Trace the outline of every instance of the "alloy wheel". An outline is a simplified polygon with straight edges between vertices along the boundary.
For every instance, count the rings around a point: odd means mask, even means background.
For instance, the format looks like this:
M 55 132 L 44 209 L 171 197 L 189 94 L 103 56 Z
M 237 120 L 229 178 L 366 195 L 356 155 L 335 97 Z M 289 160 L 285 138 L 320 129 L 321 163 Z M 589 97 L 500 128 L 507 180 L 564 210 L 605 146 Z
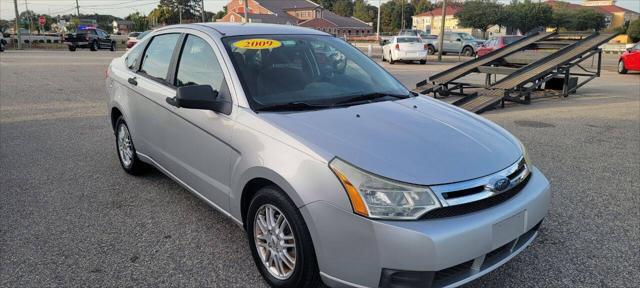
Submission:
M 133 163 L 134 153 L 131 137 L 128 129 L 126 125 L 122 124 L 118 127 L 117 141 L 119 156 L 124 166 L 127 168 L 131 167 L 132 163 Z
M 289 222 L 283 213 L 276 207 L 270 204 L 265 204 L 260 207 L 255 215 L 254 224 L 254 241 L 258 254 L 263 265 L 270 274 L 277 279 L 282 280 L 288 279 L 294 273 L 297 259 L 296 240 Z

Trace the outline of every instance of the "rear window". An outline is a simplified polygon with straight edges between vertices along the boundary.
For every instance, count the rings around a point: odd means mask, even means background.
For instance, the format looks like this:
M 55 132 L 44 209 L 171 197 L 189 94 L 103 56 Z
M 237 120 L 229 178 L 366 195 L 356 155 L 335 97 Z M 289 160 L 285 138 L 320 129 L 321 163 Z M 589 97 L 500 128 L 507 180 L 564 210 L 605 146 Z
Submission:
M 398 39 L 397 37 L 397 42 L 400 43 L 415 43 L 422 42 L 416 37 L 399 37 Z
M 522 38 L 520 37 L 504 37 L 503 41 L 505 45 L 507 45 L 512 43 Z

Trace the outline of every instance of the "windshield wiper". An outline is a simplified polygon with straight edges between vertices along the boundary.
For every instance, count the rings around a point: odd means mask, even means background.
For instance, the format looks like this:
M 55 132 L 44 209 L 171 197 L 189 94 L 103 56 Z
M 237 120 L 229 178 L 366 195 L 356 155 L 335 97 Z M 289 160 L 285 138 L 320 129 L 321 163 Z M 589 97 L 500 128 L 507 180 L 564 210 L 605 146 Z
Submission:
M 328 108 L 333 107 L 333 105 L 325 104 L 319 104 L 303 102 L 288 102 L 290 103 L 278 104 L 266 106 L 256 109 L 256 111 L 294 111 L 311 110 L 315 110 Z
M 409 98 L 411 97 L 410 93 L 409 95 L 402 95 L 383 93 L 375 92 L 377 93 L 371 93 L 360 95 L 354 96 L 344 100 L 336 102 L 335 105 L 343 105 L 357 103 L 367 101 L 375 100 L 380 98 L 391 97 L 399 99 L 404 99 Z

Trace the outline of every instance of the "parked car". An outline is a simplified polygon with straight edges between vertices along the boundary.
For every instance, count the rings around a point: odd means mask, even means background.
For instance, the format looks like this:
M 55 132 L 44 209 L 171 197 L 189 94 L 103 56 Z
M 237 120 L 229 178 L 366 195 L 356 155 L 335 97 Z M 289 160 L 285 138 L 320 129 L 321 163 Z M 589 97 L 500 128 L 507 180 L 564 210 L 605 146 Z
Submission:
M 493 51 L 503 48 L 503 47 L 512 43 L 524 37 L 522 36 L 513 35 L 509 36 L 503 36 L 493 37 L 489 39 L 477 48 L 476 56 L 480 57 L 485 55 Z
M 620 56 L 618 64 L 618 73 L 625 74 L 629 71 L 640 71 L 640 42 L 635 44 L 636 45 L 630 48 Z
M 141 33 L 136 32 L 134 33 L 139 33 L 134 37 L 129 37 L 127 41 L 127 50 L 131 49 L 134 45 L 142 39 L 148 34 L 152 31 L 150 30 L 148 30 L 144 32 L 139 32 Z
M 421 65 L 426 63 L 428 50 L 428 45 L 422 42 L 421 38 L 416 36 L 396 36 L 387 42 L 383 42 L 382 61 L 389 61 L 390 64 L 393 64 L 397 61 L 419 61 Z
M 92 51 L 96 51 L 99 49 L 109 49 L 112 51 L 116 51 L 116 41 L 112 40 L 109 34 L 104 31 L 105 30 L 94 28 L 86 28 L 88 29 L 79 30 L 75 33 L 70 33 L 65 35 L 64 42 L 68 47 L 69 51 L 76 51 L 77 48 L 88 48 Z
M 140 33 L 143 33 L 141 32 L 131 32 L 127 35 L 128 39 L 136 38 Z
M 117 155 L 123 170 L 139 176 L 150 164 L 244 228 L 253 259 L 268 284 L 274 287 L 319 287 L 322 282 L 333 287 L 437 287 L 462 285 L 495 269 L 523 251 L 535 238 L 550 204 L 549 182 L 530 160 L 524 146 L 513 135 L 488 120 L 435 99 L 413 93 L 370 58 L 345 41 L 317 30 L 287 25 L 210 23 L 167 26 L 153 31 L 129 51 L 109 64 L 105 81 Z M 315 63 L 316 48 L 320 54 L 338 56 L 325 57 L 326 65 Z
M 473 56 L 476 52 L 479 45 L 477 40 L 468 33 L 458 32 L 445 32 L 443 40 L 443 54 L 450 53 L 461 54 L 465 56 Z

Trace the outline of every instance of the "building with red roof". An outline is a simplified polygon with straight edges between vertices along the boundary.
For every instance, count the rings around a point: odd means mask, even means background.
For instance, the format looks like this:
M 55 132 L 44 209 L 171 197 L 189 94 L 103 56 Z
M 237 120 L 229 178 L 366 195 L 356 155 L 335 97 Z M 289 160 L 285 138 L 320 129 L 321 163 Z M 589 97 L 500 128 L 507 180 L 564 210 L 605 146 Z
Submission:
M 607 28 L 614 28 L 622 26 L 627 22 L 640 18 L 640 13 L 638 12 L 615 5 L 616 1 L 614 0 L 584 0 L 583 5 L 580 5 L 558 0 L 547 0 L 546 3 L 556 9 L 592 9 L 605 15 L 607 22 Z

